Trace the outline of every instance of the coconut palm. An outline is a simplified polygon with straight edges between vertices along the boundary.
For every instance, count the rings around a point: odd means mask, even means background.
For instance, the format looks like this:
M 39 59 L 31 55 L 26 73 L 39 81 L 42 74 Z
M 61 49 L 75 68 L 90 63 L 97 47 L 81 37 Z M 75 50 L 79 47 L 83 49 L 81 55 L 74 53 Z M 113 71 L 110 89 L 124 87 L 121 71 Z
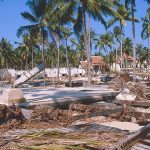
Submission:
M 124 55 L 131 56 L 132 56 L 133 52 L 133 44 L 131 39 L 129 38 L 125 38 L 123 44 L 122 48 L 123 50 Z M 124 69 L 127 65 L 127 60 L 125 56 L 124 61 Z
M 23 26 L 19 28 L 17 34 L 20 35 L 27 31 L 28 32 L 32 29 L 36 30 L 39 33 L 41 33 L 42 39 L 42 61 L 45 62 L 45 53 L 44 55 L 45 47 L 45 40 L 47 39 L 48 33 L 52 38 L 53 39 L 58 40 L 55 42 L 59 43 L 60 39 L 55 37 L 59 37 L 59 29 L 60 25 L 63 21 L 64 24 L 70 15 L 66 15 L 67 12 L 66 5 L 62 5 L 65 4 L 61 1 L 57 2 L 55 0 L 51 0 L 50 4 L 48 0 L 29 0 L 27 1 L 27 5 L 30 9 L 30 12 L 25 12 L 21 13 L 21 14 L 25 20 L 26 19 L 31 22 L 31 25 Z M 59 73 L 59 46 L 58 47 L 58 75 Z M 44 76 L 44 84 L 45 82 L 45 74 Z M 58 76 L 58 81 L 59 79 L 59 74 Z M 61 44 L 56 44 L 59 45 L 60 45 Z M 63 13 L 64 12 L 66 13 Z
M 103 14 L 106 15 L 110 15 L 110 14 L 114 15 L 117 14 L 113 10 L 111 6 L 113 5 L 113 1 L 107 0 L 90 0 L 84 1 L 86 0 L 79 0 L 81 1 L 77 1 L 75 7 L 76 5 L 78 11 L 77 14 L 77 18 L 75 22 L 74 29 L 74 31 L 79 35 L 83 30 L 84 32 L 84 39 L 86 52 L 87 56 L 88 68 L 88 84 L 90 87 L 91 81 L 91 46 L 90 38 L 91 40 L 90 33 L 91 32 L 90 21 L 91 17 L 95 18 L 93 19 L 98 19 L 100 21 L 104 24 L 105 24 L 104 17 L 103 19 Z M 86 21 L 86 15 L 88 16 Z
M 3 61 L 3 67 L 7 68 L 11 67 L 9 68 L 13 67 L 14 63 L 14 58 L 15 60 L 14 55 L 14 50 L 12 45 L 4 38 L 2 38 L 0 42 L 0 52 L 3 57 L 4 58 L 0 61 Z
M 46 17 L 45 17 L 47 9 L 48 9 L 48 1 L 46 0 L 28 0 L 27 3 L 26 3 L 30 10 L 30 12 L 24 11 L 26 12 L 21 13 L 22 17 L 27 20 L 32 24 L 29 25 L 20 27 L 17 32 L 18 37 L 19 36 L 26 32 L 30 32 L 31 30 L 35 30 L 39 33 L 41 33 L 43 39 L 42 46 L 42 59 L 43 63 L 45 63 L 45 59 L 44 52 L 45 46 L 44 44 L 45 38 L 47 35 L 48 34 L 46 28 L 45 30 L 46 24 Z M 44 74 L 44 86 L 45 84 L 45 72 Z
M 142 39 L 145 39 L 143 40 L 147 39 L 148 41 L 148 49 L 150 49 L 150 7 L 147 11 L 146 16 L 143 18 L 142 19 L 143 24 L 142 25 L 142 30 L 141 35 Z M 148 53 L 149 58 L 150 56 L 150 54 Z M 149 64 L 148 65 L 149 67 Z
M 24 33 L 33 31 L 33 30 L 37 32 L 41 33 L 43 40 L 42 56 L 42 60 L 44 63 L 44 43 L 45 37 L 47 34 L 47 32 L 45 28 L 46 26 L 46 19 L 45 14 L 48 8 L 47 9 L 48 3 L 48 1 L 46 0 L 28 0 L 27 3 L 26 3 L 30 10 L 30 12 L 24 11 L 26 12 L 21 13 L 22 17 L 30 22 L 31 24 L 26 26 L 22 26 L 18 29 L 17 34 L 19 36 L 23 34 Z
M 96 45 L 96 49 L 98 46 L 100 50 L 104 50 L 108 57 L 109 54 L 108 48 L 108 46 L 110 50 L 112 48 L 113 40 L 113 36 L 111 32 L 107 32 L 106 34 L 101 34 L 99 39 Z M 108 58 L 108 61 L 107 61 L 109 65 L 109 56 Z
M 109 19 L 108 25 L 109 27 L 113 25 L 117 22 L 119 21 L 121 32 L 120 38 L 120 42 L 121 56 L 121 70 L 122 72 L 123 60 L 122 46 L 123 42 L 123 28 L 126 24 L 126 20 L 127 21 L 131 20 L 130 16 L 130 12 L 125 8 L 124 4 L 120 4 L 116 5 L 116 10 L 121 17 L 122 15 L 122 18 L 117 16 L 118 17 L 115 17 L 110 20 Z
M 67 28 L 64 28 L 63 31 L 63 38 L 65 38 L 66 47 L 65 51 L 66 49 L 65 55 L 66 53 L 66 63 L 69 77 L 69 84 L 71 88 L 71 69 L 69 63 L 70 65 L 70 62 L 68 56 L 68 39 L 72 34 L 71 29 Z
M 122 34 L 121 28 L 119 26 L 115 26 L 113 30 L 114 42 L 115 47 L 118 41 L 120 45 L 120 37 Z M 116 66 L 115 64 L 115 70 L 116 68 L 117 63 L 118 65 L 118 56 L 117 47 L 115 48 L 116 52 L 116 64 L 115 62 Z
M 127 38 L 124 39 L 123 46 L 123 52 L 129 55 L 132 55 L 133 53 L 133 45 L 132 47 L 133 44 L 131 39 L 127 37 Z
M 127 9 L 129 9 L 131 6 L 132 18 L 132 28 L 133 42 L 133 63 L 134 75 L 133 78 L 135 82 L 136 74 L 136 43 L 135 28 L 135 16 L 134 11 L 135 13 L 135 8 L 136 4 L 135 6 L 135 0 L 125 0 L 125 4 Z M 131 5 L 130 7 L 128 6 Z
M 86 56 L 85 50 L 84 35 L 82 35 L 84 34 L 80 35 L 80 37 L 76 39 L 74 38 L 72 38 L 70 39 L 71 45 L 74 49 L 76 49 L 77 54 L 77 58 L 79 62 L 85 60 Z
M 149 63 L 149 59 L 148 52 L 148 48 L 144 47 L 143 44 L 137 44 L 136 49 L 136 53 L 137 59 L 139 63 L 139 71 L 141 71 L 141 66 L 145 60 L 146 61 L 148 65 Z

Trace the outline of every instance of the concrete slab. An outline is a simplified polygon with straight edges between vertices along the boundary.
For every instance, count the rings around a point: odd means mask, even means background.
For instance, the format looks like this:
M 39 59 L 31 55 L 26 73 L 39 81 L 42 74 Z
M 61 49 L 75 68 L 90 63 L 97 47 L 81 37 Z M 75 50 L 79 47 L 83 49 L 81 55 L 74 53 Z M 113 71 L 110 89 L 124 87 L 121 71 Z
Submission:
M 42 104 L 47 103 L 45 104 L 64 103 L 67 101 L 69 103 L 79 100 L 87 101 L 91 101 L 92 97 L 95 101 L 98 101 L 104 98 L 105 100 L 115 98 L 115 97 L 118 93 L 118 91 L 114 91 L 113 89 L 109 89 L 107 85 L 98 85 L 100 86 L 86 87 L 69 88 L 63 87 L 65 88 L 46 87 L 30 88 L 22 88 L 23 94 L 26 100 L 26 103 L 22 104 L 27 106 L 32 105 Z
M 138 124 L 131 122 L 125 122 L 115 121 L 111 121 L 113 122 L 100 123 L 100 124 L 105 126 L 117 128 L 122 130 L 126 130 L 130 132 L 134 132 L 142 128 L 144 126 L 139 126 Z
M 73 97 L 88 96 L 97 94 L 106 93 L 116 92 L 112 89 L 108 89 L 108 86 L 104 85 L 101 86 L 88 88 L 89 87 L 85 87 L 69 88 L 59 88 L 49 87 L 41 88 L 43 87 L 37 88 L 30 88 L 22 89 L 24 95 L 27 100 L 34 99 L 48 99 L 50 98 L 54 100 L 60 98 L 69 97 Z

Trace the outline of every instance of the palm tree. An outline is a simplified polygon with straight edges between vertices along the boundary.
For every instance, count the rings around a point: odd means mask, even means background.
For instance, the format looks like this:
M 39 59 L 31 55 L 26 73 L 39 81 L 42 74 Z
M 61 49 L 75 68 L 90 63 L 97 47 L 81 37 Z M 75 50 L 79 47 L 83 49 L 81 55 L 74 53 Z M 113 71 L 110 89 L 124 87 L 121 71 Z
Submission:
M 26 43 L 22 43 L 24 44 L 27 44 L 28 49 L 30 50 L 32 54 L 31 53 L 32 57 L 32 70 L 34 67 L 34 49 L 39 45 L 37 45 L 39 37 L 37 36 L 39 36 L 37 32 L 34 28 L 31 28 L 27 33 L 23 33 L 23 35 L 22 35 L 24 40 L 22 41 Z M 18 36 L 20 36 L 19 34 Z M 26 37 L 26 41 L 25 39 Z M 27 41 L 28 39 L 28 43 Z
M 111 50 L 113 42 L 113 36 L 111 32 L 108 32 L 105 34 L 100 35 L 100 37 L 96 45 L 96 49 L 98 46 L 100 50 L 101 49 L 105 51 L 108 57 L 109 53 L 107 48 L 108 46 Z M 109 65 L 109 56 L 108 58 L 108 61 L 107 61 Z
M 143 19 L 142 17 L 142 22 L 143 22 L 141 35 L 142 39 L 145 39 L 143 40 L 147 39 L 148 41 L 148 49 L 150 49 L 150 7 L 147 11 L 147 13 L 145 17 Z M 148 57 L 150 55 L 148 52 Z M 149 65 L 149 60 L 148 62 L 148 67 Z
M 129 55 L 132 55 L 133 53 L 132 44 L 133 46 L 132 40 L 128 37 L 124 39 L 123 46 L 123 52 Z
M 43 37 L 43 41 L 42 46 L 43 44 L 42 53 L 42 60 L 44 63 L 44 45 L 45 35 L 47 35 L 47 32 L 45 28 L 46 24 L 46 19 L 45 15 L 48 8 L 47 9 L 48 5 L 48 4 L 47 0 L 28 0 L 27 3 L 26 3 L 30 10 L 30 12 L 24 11 L 26 12 L 21 13 L 22 17 L 30 22 L 31 24 L 26 26 L 22 26 L 18 29 L 17 34 L 19 36 L 23 34 L 23 33 L 35 31 L 41 33 L 41 34 Z
M 70 62 L 68 58 L 68 39 L 72 34 L 71 29 L 67 28 L 65 28 L 65 31 L 63 28 L 63 37 L 65 38 L 66 48 L 66 63 L 68 72 L 69 80 L 69 85 L 71 88 L 71 73 Z
M 111 7 L 113 5 L 113 1 L 105 0 L 90 0 L 84 1 L 86 0 L 79 0 L 81 1 L 77 1 L 75 6 L 78 8 L 75 10 L 78 10 L 77 17 L 74 27 L 74 31 L 79 34 L 82 31 L 84 31 L 84 39 L 86 52 L 87 56 L 88 68 L 88 84 L 90 87 L 91 81 L 91 44 L 90 40 L 91 40 L 90 34 L 91 30 L 90 23 L 90 18 L 93 17 L 94 19 L 98 19 L 100 21 L 104 24 L 105 24 L 105 22 L 103 18 L 103 14 L 108 15 L 112 14 L 114 15 L 116 14 Z M 87 18 L 87 22 L 86 19 L 86 13 L 88 17 Z
M 3 67 L 7 68 L 15 66 L 14 65 L 14 50 L 11 44 L 4 38 L 2 38 L 0 42 L 0 53 L 2 54 L 4 63 L 3 66 Z
M 59 27 L 61 23 L 66 23 L 66 22 L 69 18 L 70 15 L 66 15 L 66 14 L 68 11 L 68 9 L 67 9 L 70 5 L 62 5 L 65 3 L 61 1 L 57 2 L 54 0 L 49 3 L 49 1 L 47 0 L 29 0 L 27 1 L 27 5 L 30 9 L 30 12 L 25 12 L 21 13 L 21 14 L 25 20 L 26 18 L 32 24 L 25 26 L 23 26 L 18 29 L 17 34 L 20 35 L 27 31 L 28 32 L 32 29 L 36 30 L 39 34 L 40 32 L 42 36 L 42 58 L 43 64 L 45 61 L 45 53 L 44 55 L 45 47 L 45 41 L 47 38 L 48 34 L 54 39 L 55 36 L 59 36 L 58 37 L 61 35 L 56 35 L 59 34 Z M 59 69 L 59 46 L 58 47 L 58 71 Z M 44 84 L 45 82 L 45 72 L 44 74 Z M 56 42 L 59 43 L 60 39 Z M 60 45 L 61 44 L 56 44 L 59 45 Z M 65 7 L 67 6 L 67 8 Z M 56 34 L 54 34 L 55 32 Z M 58 72 L 59 74 L 59 71 Z
M 133 70 L 134 73 L 134 77 L 133 75 L 134 82 L 136 79 L 136 43 L 135 28 L 135 21 L 138 22 L 135 18 L 135 13 L 134 15 L 135 9 L 135 0 L 125 0 L 125 4 L 127 9 L 129 9 L 129 5 L 131 4 L 132 19 L 132 28 L 133 42 L 133 66 L 134 72 Z
M 112 18 L 114 19 L 109 20 L 108 24 L 109 28 L 111 26 L 118 21 L 119 21 L 121 32 L 120 38 L 120 42 L 121 56 L 121 70 L 122 72 L 123 60 L 122 46 L 123 42 L 123 26 L 127 25 L 126 24 L 127 19 L 128 21 L 132 19 L 128 16 L 130 16 L 130 12 L 127 10 L 123 4 L 118 4 L 117 6 L 116 4 L 116 9 L 118 13 L 119 14 L 121 14 L 119 15 L 123 17 L 119 17 L 119 16 Z
M 131 39 L 129 38 L 125 38 L 124 42 L 123 43 L 122 50 L 123 48 L 123 53 L 128 56 L 132 56 L 133 53 L 132 49 L 133 51 L 133 44 Z M 124 58 L 124 69 L 127 65 L 127 60 L 128 59 Z
M 71 46 L 75 49 L 76 49 L 77 54 L 77 58 L 79 62 L 85 60 L 86 57 L 85 50 L 84 35 L 82 35 L 84 34 L 80 35 L 80 37 L 76 39 L 75 38 L 71 38 L 70 40 L 71 42 Z
M 148 65 L 149 59 L 148 52 L 149 54 L 148 49 L 149 48 L 144 47 L 143 44 L 137 44 L 136 49 L 136 55 L 140 65 L 139 66 L 139 71 L 141 71 L 141 65 L 142 65 L 144 61 L 146 61 Z
M 40 33 L 41 33 L 43 39 L 42 44 L 42 60 L 44 64 L 45 62 L 45 58 L 44 53 L 45 45 L 44 47 L 45 36 L 48 34 L 46 28 L 45 30 L 46 22 L 46 17 L 45 17 L 48 5 L 48 1 L 46 0 L 28 0 L 27 3 L 26 3 L 30 10 L 30 12 L 24 11 L 26 12 L 21 13 L 22 17 L 27 20 L 32 24 L 29 25 L 20 27 L 17 32 L 18 37 L 19 36 L 26 32 L 30 32 L 31 30 L 35 30 Z M 45 70 L 44 73 L 44 86 L 45 84 L 45 79 L 46 81 L 45 74 Z
M 115 26 L 113 30 L 114 41 L 114 45 L 116 45 L 116 42 L 119 42 L 120 45 L 120 37 L 122 33 L 121 28 L 119 26 Z M 116 66 L 117 65 L 118 61 L 118 56 L 117 47 L 115 48 L 116 52 L 116 64 L 115 62 L 116 65 L 115 64 L 115 70 L 117 66 Z

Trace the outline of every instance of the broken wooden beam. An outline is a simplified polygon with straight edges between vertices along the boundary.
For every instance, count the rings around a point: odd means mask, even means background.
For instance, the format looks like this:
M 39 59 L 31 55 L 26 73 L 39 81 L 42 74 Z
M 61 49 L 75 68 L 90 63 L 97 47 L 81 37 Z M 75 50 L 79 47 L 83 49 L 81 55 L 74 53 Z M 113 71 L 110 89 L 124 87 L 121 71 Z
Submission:
M 130 135 L 129 135 L 115 143 L 116 144 L 110 145 L 110 147 L 104 149 L 107 150 L 126 150 L 130 149 L 130 148 L 141 140 L 145 138 L 150 132 L 150 124 L 148 124 L 148 125 L 144 127 L 136 132 Z

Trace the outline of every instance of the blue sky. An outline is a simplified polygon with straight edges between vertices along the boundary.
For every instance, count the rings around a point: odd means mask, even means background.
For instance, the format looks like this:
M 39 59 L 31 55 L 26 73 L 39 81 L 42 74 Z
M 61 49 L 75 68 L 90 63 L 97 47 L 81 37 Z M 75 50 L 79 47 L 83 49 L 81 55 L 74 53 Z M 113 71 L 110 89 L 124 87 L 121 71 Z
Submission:
M 8 39 L 13 45 L 15 41 L 19 41 L 21 40 L 17 38 L 16 33 L 17 29 L 21 26 L 23 25 L 27 25 L 29 22 L 25 20 L 21 17 L 20 13 L 28 9 L 26 5 L 26 0 L 3 0 L 3 2 L 0 1 L 0 38 L 4 37 Z M 136 6 L 137 11 L 135 15 L 137 17 L 135 18 L 141 19 L 141 17 L 144 17 L 146 13 L 146 9 L 148 8 L 148 4 L 143 0 L 136 0 L 137 8 Z M 142 28 L 142 24 L 140 23 L 138 24 L 136 24 L 136 42 L 139 43 L 143 43 L 145 46 L 147 43 L 147 41 L 143 41 L 140 36 Z M 91 21 L 91 27 L 98 33 L 104 33 L 105 31 L 103 25 L 97 22 L 93 21 Z M 125 32 L 126 36 L 132 38 L 132 28 L 131 23 L 127 22 L 127 26 L 125 28 Z M 111 28 L 110 30 L 112 30 Z

